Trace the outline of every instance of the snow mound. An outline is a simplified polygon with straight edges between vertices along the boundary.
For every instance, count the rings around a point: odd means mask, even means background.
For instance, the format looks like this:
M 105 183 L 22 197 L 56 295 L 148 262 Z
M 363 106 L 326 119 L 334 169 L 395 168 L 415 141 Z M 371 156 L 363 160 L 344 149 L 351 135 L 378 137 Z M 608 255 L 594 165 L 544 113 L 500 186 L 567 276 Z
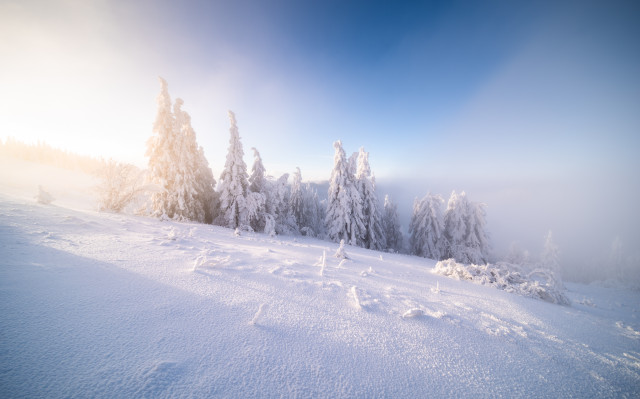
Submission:
M 538 269 L 525 277 L 512 266 L 504 262 L 499 262 L 495 264 L 478 265 L 457 263 L 453 258 L 437 262 L 434 268 L 435 273 L 448 277 L 460 280 L 467 280 L 480 285 L 488 285 L 512 293 L 543 300 L 552 303 L 563 305 L 570 305 L 570 301 L 563 292 L 562 283 L 558 281 L 552 273 Z

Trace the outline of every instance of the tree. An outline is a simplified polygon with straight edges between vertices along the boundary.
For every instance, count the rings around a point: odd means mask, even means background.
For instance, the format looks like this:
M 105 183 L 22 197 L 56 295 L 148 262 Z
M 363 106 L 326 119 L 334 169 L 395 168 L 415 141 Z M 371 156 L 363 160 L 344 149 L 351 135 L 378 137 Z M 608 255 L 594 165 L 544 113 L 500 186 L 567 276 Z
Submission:
M 298 226 L 302 226 L 304 218 L 304 197 L 301 172 L 299 167 L 296 167 L 296 172 L 294 172 L 290 195 L 290 203 L 291 211 L 295 219 Z
M 252 168 L 252 172 L 249 178 L 249 188 L 252 193 L 262 196 L 262 205 L 258 210 L 254 218 L 251 219 L 250 223 L 254 231 L 263 231 L 268 234 L 275 233 L 275 220 L 271 214 L 268 214 L 268 208 L 270 207 L 271 193 L 271 186 L 266 177 L 266 172 L 259 151 L 253 147 L 254 160 Z
M 334 156 L 334 167 L 331 176 L 329 186 L 325 222 L 328 238 L 336 243 L 343 239 L 355 246 L 359 238 L 358 233 L 364 230 L 361 199 L 355 185 L 354 176 L 350 172 L 349 164 L 342 146 L 341 140 L 334 142 L 335 155 Z
M 178 218 L 196 221 L 203 223 L 205 220 L 205 215 L 204 204 L 197 199 L 198 194 L 197 189 L 198 185 L 196 173 L 198 168 L 198 148 L 194 131 L 191 126 L 189 114 L 182 110 L 183 100 L 178 97 L 175 101 L 173 112 L 175 124 L 174 140 L 174 167 L 175 171 L 174 182 L 172 189 L 169 193 L 170 202 L 175 204 L 173 211 Z
M 378 199 L 375 192 L 375 179 L 372 175 L 368 159 L 369 153 L 364 151 L 364 147 L 361 147 L 358 155 L 357 166 L 356 183 L 360 198 L 362 202 L 362 224 L 364 228 L 360 234 L 361 240 L 360 245 L 368 249 L 381 250 L 385 248 L 386 242 L 382 225 L 382 219 Z
M 181 108 L 183 103 L 181 99 L 177 99 L 174 108 L 176 123 L 179 129 L 180 145 L 181 149 L 179 159 L 180 171 L 183 176 L 184 186 L 181 190 L 186 202 L 188 199 L 187 212 L 189 219 L 201 222 L 212 223 L 216 208 L 215 179 L 204 154 L 203 148 L 198 145 L 195 132 L 191 124 L 191 116 Z
M 489 247 L 489 242 L 488 235 L 485 229 L 486 222 L 485 217 L 486 213 L 484 204 L 480 203 L 469 202 L 464 191 L 459 195 L 453 191 L 447 205 L 447 209 L 444 216 L 444 258 L 453 258 L 457 261 L 463 263 L 474 263 L 479 264 L 486 263 L 488 259 Z
M 201 222 L 211 222 L 215 211 L 215 195 L 214 190 L 215 180 L 206 160 L 203 149 L 198 146 L 195 132 L 191 125 L 191 119 L 188 113 L 182 109 L 183 99 L 177 98 L 172 111 L 170 98 L 166 81 L 160 77 L 161 91 L 157 99 L 158 109 L 153 129 L 154 133 L 147 143 L 147 154 L 149 161 L 148 175 L 151 183 L 161 188 L 152 194 L 151 199 L 152 215 L 180 220 L 185 219 Z
M 289 174 L 285 173 L 276 181 L 273 190 L 273 213 L 276 223 L 275 229 L 278 234 L 286 234 L 284 235 L 298 234 L 298 229 L 295 218 L 292 212 L 290 204 L 290 192 L 288 182 Z
M 298 221 L 299 228 L 302 235 L 318 237 L 322 236 L 324 231 L 324 209 L 319 200 L 317 190 L 307 183 L 302 192 L 303 196 L 302 219 Z
M 266 177 L 266 171 L 263 164 L 259 151 L 254 147 L 250 148 L 252 149 L 254 156 L 254 161 L 251 174 L 249 178 L 250 188 L 252 192 L 264 193 L 266 189 L 267 182 Z
M 382 224 L 386 241 L 386 248 L 390 251 L 399 252 L 402 248 L 403 242 L 403 238 L 396 204 L 392 202 L 391 198 L 386 194 L 384 201 L 384 207 L 383 211 Z
M 477 202 L 467 201 L 467 233 L 465 239 L 465 250 L 470 263 L 479 264 L 486 264 L 489 259 L 489 251 L 490 247 L 488 234 L 486 231 L 486 204 Z
M 545 237 L 545 241 L 543 251 L 541 255 L 541 266 L 557 274 L 560 270 L 559 263 L 559 251 L 558 246 L 554 243 L 552 233 L 550 229 Z
M 220 178 L 220 213 L 218 217 L 218 223 L 229 228 L 233 228 L 250 229 L 249 220 L 257 214 L 263 197 L 259 195 L 250 195 L 247 168 L 243 158 L 244 154 L 234 113 L 229 110 L 230 128 L 230 137 L 225 166 Z
M 467 207 L 466 200 L 466 196 L 464 192 L 459 195 L 453 191 L 447 204 L 447 208 L 444 215 L 444 258 L 454 258 L 457 262 L 469 263 L 464 254 L 464 240 L 466 233 L 466 213 Z
M 105 211 L 120 212 L 145 190 L 143 183 L 143 173 L 133 165 L 117 162 L 110 158 L 99 172 L 99 176 L 101 181 L 97 188 L 99 211 Z
M 216 182 L 213 173 L 205 156 L 203 148 L 199 146 L 197 156 L 196 179 L 196 195 L 204 210 L 204 218 L 205 223 L 211 224 L 216 216 L 217 207 L 218 201 L 217 194 L 215 190 Z
M 152 215 L 160 217 L 173 217 L 176 204 L 171 202 L 171 195 L 175 181 L 175 176 L 177 175 L 175 157 L 176 139 L 174 118 L 171 109 L 171 101 L 169 96 L 167 83 L 163 78 L 159 78 L 161 86 L 161 91 L 157 98 L 158 109 L 153 128 L 154 135 L 147 142 L 147 155 L 149 159 L 148 175 L 151 182 L 162 188 L 162 190 L 153 193 L 151 197 L 151 201 Z
M 433 195 L 429 193 L 421 200 L 415 199 L 414 204 L 413 213 L 409 229 L 411 252 L 416 255 L 438 260 L 442 259 L 445 255 L 445 247 L 443 239 L 443 219 L 441 207 L 444 201 L 440 195 Z

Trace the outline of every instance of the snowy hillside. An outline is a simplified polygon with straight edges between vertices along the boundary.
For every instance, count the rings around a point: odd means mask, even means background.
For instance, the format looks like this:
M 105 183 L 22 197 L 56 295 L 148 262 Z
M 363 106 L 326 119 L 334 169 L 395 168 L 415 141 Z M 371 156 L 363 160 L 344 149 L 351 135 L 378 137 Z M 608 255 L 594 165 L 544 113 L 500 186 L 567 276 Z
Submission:
M 434 274 L 434 262 L 423 258 L 383 253 L 346 246 L 347 260 L 333 257 L 339 245 L 302 237 L 273 237 L 247 233 L 237 236 L 229 229 L 200 224 L 164 222 L 149 218 L 94 212 L 87 207 L 71 209 L 58 203 L 39 205 L 15 184 L 11 190 L 5 178 L 0 188 L 0 397 L 201 397 L 637 397 L 640 393 L 640 292 L 567 283 L 571 306 L 562 306 Z

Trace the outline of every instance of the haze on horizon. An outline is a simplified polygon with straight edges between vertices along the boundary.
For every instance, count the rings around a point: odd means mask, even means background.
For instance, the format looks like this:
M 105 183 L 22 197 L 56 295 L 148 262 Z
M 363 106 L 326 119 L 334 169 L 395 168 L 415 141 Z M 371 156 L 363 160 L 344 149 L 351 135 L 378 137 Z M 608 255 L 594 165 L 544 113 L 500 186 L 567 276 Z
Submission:
M 605 260 L 613 238 L 620 237 L 626 253 L 638 267 L 640 185 L 638 181 L 640 138 L 640 25 L 640 5 L 635 1 L 482 2 L 437 1 L 406 4 L 357 1 L 300 2 L 296 1 L 186 1 L 10 1 L 0 3 L 0 110 L 0 139 L 12 136 L 27 142 L 41 141 L 82 154 L 111 157 L 145 166 L 145 145 L 155 116 L 158 74 L 167 79 L 172 98 L 182 98 L 216 178 L 223 168 L 228 139 L 227 108 L 235 111 L 249 164 L 249 147 L 259 148 L 268 171 L 275 175 L 301 168 L 304 180 L 328 180 L 333 160 L 332 142 L 340 138 L 349 154 L 364 145 L 379 183 L 379 195 L 392 194 L 407 224 L 412 199 L 433 191 L 447 198 L 452 190 L 466 190 L 472 200 L 488 203 L 488 221 L 496 252 L 504 252 L 514 240 L 535 255 L 540 251 L 546 230 L 553 230 L 566 267 L 579 269 L 583 263 Z

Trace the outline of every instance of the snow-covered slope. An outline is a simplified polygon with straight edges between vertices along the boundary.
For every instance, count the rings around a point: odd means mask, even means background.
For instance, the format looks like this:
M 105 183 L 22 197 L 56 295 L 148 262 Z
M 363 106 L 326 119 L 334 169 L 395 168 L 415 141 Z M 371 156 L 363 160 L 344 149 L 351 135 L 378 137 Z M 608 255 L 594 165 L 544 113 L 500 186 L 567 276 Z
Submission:
M 637 397 L 640 393 L 640 293 L 593 286 L 568 284 L 572 306 L 562 306 L 432 274 L 434 262 L 420 258 L 375 252 L 346 246 L 348 261 L 333 257 L 338 245 L 306 238 L 272 238 L 258 234 L 235 236 L 231 230 L 206 225 L 166 222 L 145 218 L 42 205 L 0 192 L 0 397 L 367 397 Z

